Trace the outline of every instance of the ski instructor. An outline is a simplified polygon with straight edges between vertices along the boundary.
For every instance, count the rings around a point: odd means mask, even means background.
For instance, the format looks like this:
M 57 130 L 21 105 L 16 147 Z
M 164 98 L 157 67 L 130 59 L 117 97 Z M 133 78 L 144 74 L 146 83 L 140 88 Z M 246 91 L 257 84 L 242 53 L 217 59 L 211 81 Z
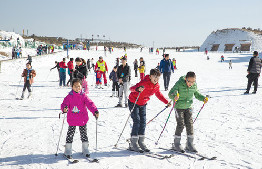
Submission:
M 98 61 L 97 61 L 95 66 L 95 70 L 97 70 L 97 67 L 100 67 L 100 69 L 103 73 L 104 85 L 107 86 L 107 83 L 106 72 L 108 72 L 108 70 L 106 62 L 104 61 L 102 56 L 100 56 Z

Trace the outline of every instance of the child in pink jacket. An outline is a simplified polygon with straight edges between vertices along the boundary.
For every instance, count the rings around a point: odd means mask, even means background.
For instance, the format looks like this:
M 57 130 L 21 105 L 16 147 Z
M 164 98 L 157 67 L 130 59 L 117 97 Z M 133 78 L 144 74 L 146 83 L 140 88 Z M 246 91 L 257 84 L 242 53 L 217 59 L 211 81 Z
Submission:
M 90 112 L 92 112 L 96 119 L 98 118 L 99 114 L 99 113 L 95 105 L 92 101 L 92 100 L 87 97 L 87 95 L 82 92 L 82 81 L 79 79 L 74 79 L 72 82 L 72 89 L 69 93 L 64 99 L 63 103 L 61 105 L 61 109 L 63 113 L 67 113 L 67 121 L 69 125 L 66 140 L 65 153 L 64 153 L 67 158 L 72 158 L 72 147 L 73 137 L 75 132 L 76 126 L 79 126 L 82 144 L 82 151 L 84 156 L 89 157 L 90 157 L 90 153 L 88 149 L 88 140 L 87 133 L 86 124 L 89 119 L 87 109 L 87 107 Z

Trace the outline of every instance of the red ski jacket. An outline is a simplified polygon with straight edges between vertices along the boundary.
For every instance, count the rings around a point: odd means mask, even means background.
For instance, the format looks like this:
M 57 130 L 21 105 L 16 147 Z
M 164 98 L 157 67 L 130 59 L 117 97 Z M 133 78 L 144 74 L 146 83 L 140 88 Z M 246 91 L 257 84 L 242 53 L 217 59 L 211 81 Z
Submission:
M 72 70 L 74 68 L 72 60 L 71 62 L 70 60 L 67 64 L 69 70 Z
M 134 104 L 139 94 L 139 92 L 135 90 L 140 86 L 144 86 L 144 90 L 141 92 L 138 100 L 136 104 L 140 106 L 142 106 L 146 104 L 150 99 L 150 95 L 151 97 L 154 93 L 155 94 L 157 98 L 166 104 L 168 103 L 168 101 L 163 95 L 160 91 L 160 87 L 159 83 L 155 84 L 153 84 L 150 80 L 149 75 L 145 76 L 144 80 L 141 81 L 134 86 L 133 85 L 130 89 L 131 92 L 129 96 L 129 100 Z
M 61 61 L 59 64 L 60 68 L 67 68 L 67 67 L 64 61 Z

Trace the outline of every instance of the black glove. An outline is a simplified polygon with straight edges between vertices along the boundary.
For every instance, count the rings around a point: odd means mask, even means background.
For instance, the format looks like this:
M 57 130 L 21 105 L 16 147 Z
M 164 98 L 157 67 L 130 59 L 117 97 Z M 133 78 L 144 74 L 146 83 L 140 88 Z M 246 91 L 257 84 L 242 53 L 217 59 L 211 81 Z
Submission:
M 98 119 L 99 113 L 98 111 L 95 111 L 95 115 L 96 121 Z
M 135 89 L 138 93 L 139 91 L 140 93 L 139 88 L 144 88 L 144 86 L 140 86 Z
M 68 112 L 68 110 L 65 112 L 63 109 L 63 114 Z M 68 109 L 68 106 L 66 106 L 65 105 L 64 110 L 65 108 Z

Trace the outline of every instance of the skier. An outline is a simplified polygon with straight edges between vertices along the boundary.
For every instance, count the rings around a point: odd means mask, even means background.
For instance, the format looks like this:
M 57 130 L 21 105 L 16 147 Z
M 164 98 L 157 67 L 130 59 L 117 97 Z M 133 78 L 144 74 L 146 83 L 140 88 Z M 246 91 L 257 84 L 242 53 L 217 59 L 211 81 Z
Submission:
M 89 92 L 89 90 L 88 85 L 86 80 L 87 74 L 87 70 L 85 62 L 85 60 L 81 58 L 77 57 L 75 60 L 76 64 L 75 68 L 73 72 L 73 76 L 74 78 L 78 78 L 82 80 L 82 86 L 85 93 L 86 94 L 90 93 Z
M 125 107 L 127 107 L 128 106 L 127 101 L 128 101 L 127 94 L 128 87 L 130 80 L 130 78 L 131 74 L 129 65 L 127 64 L 127 60 L 124 56 L 124 58 L 122 58 L 122 65 L 119 66 L 117 70 L 117 76 L 119 83 L 119 102 L 116 107 L 122 107 L 123 93 L 125 96 Z
M 225 61 L 224 60 L 224 56 L 222 54 L 221 58 L 221 62 Z
M 169 58 L 169 54 L 165 54 L 164 57 L 165 57 L 162 61 L 161 59 L 160 66 L 160 72 L 163 73 L 164 84 L 165 90 L 166 91 L 168 90 L 169 84 L 171 74 L 171 70 L 174 74 L 174 67 L 172 62 Z
M 119 66 L 119 62 L 120 62 L 118 57 L 117 59 L 116 57 L 116 66 L 118 67 Z
M 91 62 L 91 64 L 93 71 L 95 66 L 94 63 L 94 59 L 92 57 Z
M 26 65 L 26 69 L 23 70 L 23 72 L 21 76 L 24 77 L 24 86 L 21 98 L 20 98 L 21 100 L 24 99 L 24 94 L 27 87 L 29 93 L 28 98 L 30 98 L 32 94 L 31 86 L 33 82 L 33 78 L 37 75 L 36 74 L 35 70 L 32 69 L 31 64 L 32 63 L 27 63 Z
M 108 70 L 106 62 L 104 61 L 102 56 L 100 56 L 98 61 L 97 61 L 95 66 L 95 70 L 98 68 L 96 67 L 100 67 L 100 69 L 103 73 L 104 85 L 107 86 L 107 83 L 106 72 L 108 72 Z
M 232 69 L 232 60 L 230 60 L 229 63 L 229 69 Z
M 32 63 L 32 56 L 28 55 L 28 58 L 27 59 L 30 64 Z
M 137 73 L 138 67 L 138 62 L 136 58 L 134 62 L 133 61 L 135 73 L 135 77 L 138 77 Z
M 57 68 L 58 72 L 59 80 L 60 82 L 60 67 L 58 62 L 56 60 L 55 62 L 56 66 L 50 69 L 50 71 L 55 68 Z
M 261 70 L 261 66 L 262 66 L 261 60 L 258 56 L 258 52 L 256 51 L 253 52 L 253 57 L 250 59 L 249 64 L 247 71 L 248 73 L 247 77 L 248 79 L 248 83 L 246 91 L 244 94 L 249 94 L 249 91 L 251 87 L 252 82 L 254 82 L 254 92 L 253 90 L 252 94 L 256 94 L 258 83 L 258 78 L 260 74 Z
M 117 66 L 114 66 L 113 70 L 112 71 L 109 76 L 109 79 L 112 80 L 113 84 L 112 85 L 112 96 L 110 97 L 114 97 L 114 96 L 118 97 L 119 89 L 118 81 L 117 76 Z
M 61 88 L 62 84 L 64 85 L 62 86 L 67 86 L 65 85 L 66 79 L 66 69 L 67 67 L 65 63 L 66 58 L 63 58 L 63 62 L 62 60 L 59 64 L 60 70 L 60 83 L 59 84 Z
M 177 151 L 182 152 L 184 152 L 184 150 L 180 143 L 181 138 L 181 134 L 184 128 L 184 126 L 186 126 L 187 136 L 186 149 L 192 152 L 197 152 L 196 148 L 194 146 L 193 142 L 194 138 L 193 131 L 193 126 L 192 113 L 193 111 L 191 106 L 193 102 L 193 96 L 195 96 L 197 100 L 203 101 L 207 104 L 208 98 L 200 94 L 197 88 L 196 81 L 196 76 L 194 72 L 188 72 L 185 76 L 179 77 L 181 78 L 177 81 L 168 94 L 170 99 L 175 100 L 177 100 L 174 107 L 176 110 L 176 118 L 177 124 L 175 134 L 174 143 L 172 148 Z M 179 96 L 177 95 L 179 92 Z
M 145 75 L 145 68 L 144 64 L 143 66 L 144 62 L 140 62 L 140 66 L 138 68 L 140 75 L 140 79 L 143 80 Z
M 87 68 L 90 73 L 91 66 L 90 63 L 90 59 L 88 59 L 87 62 Z
M 174 57 L 172 62 L 175 70 L 176 68 L 177 70 L 176 63 L 176 59 Z
M 205 49 L 205 55 L 209 54 L 208 53 L 208 51 L 206 47 Z
M 68 71 L 70 78 L 67 83 L 67 85 L 68 87 L 70 82 L 70 86 L 71 85 L 73 78 L 73 68 L 74 70 L 73 61 L 75 59 L 71 58 L 70 57 L 70 61 L 67 63 L 68 69 Z
M 133 112 L 131 112 L 131 116 L 133 120 L 133 125 L 131 135 L 131 139 L 130 150 L 138 152 L 148 152 L 150 151 L 147 147 L 144 142 L 145 137 L 146 117 L 146 107 L 147 103 L 152 95 L 155 94 L 158 99 L 164 103 L 169 107 L 171 105 L 168 101 L 162 94 L 160 91 L 160 86 L 158 82 L 161 74 L 159 70 L 155 69 L 151 69 L 150 71 L 150 75 L 148 75 L 141 81 L 134 86 L 133 85 L 130 89 L 131 93 L 130 93 L 128 102 L 129 110 Z
M 89 144 L 87 134 L 86 123 L 87 123 L 89 119 L 87 109 L 87 107 L 90 112 L 92 112 L 96 119 L 98 119 L 99 115 L 99 113 L 95 105 L 90 98 L 89 98 L 81 91 L 82 87 L 82 83 L 81 79 L 73 79 L 72 84 L 72 89 L 69 93 L 64 99 L 62 104 L 61 105 L 61 109 L 63 113 L 67 113 L 67 121 L 69 125 L 66 140 L 65 150 L 64 154 L 68 159 L 72 159 L 72 147 L 73 137 L 75 132 L 76 126 L 79 126 L 82 144 L 82 152 L 85 157 L 90 157 L 90 153 L 88 147 Z
M 159 62 L 156 68 L 156 69 L 160 71 L 160 64 Z
M 98 66 L 95 72 L 96 74 L 96 88 L 100 87 L 98 88 L 101 89 L 102 89 L 102 85 L 101 87 L 102 83 L 102 79 L 103 71 L 100 70 L 100 66 L 99 68 Z

